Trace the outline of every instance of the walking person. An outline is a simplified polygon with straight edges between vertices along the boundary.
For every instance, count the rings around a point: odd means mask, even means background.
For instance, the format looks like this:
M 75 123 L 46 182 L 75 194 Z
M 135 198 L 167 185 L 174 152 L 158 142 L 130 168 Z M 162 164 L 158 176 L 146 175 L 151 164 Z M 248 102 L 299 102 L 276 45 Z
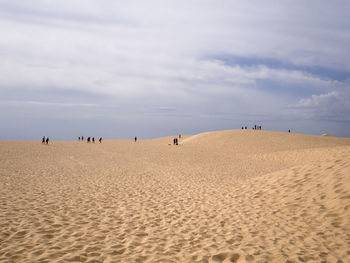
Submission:
M 134 141 L 137 142 L 137 137 L 135 135 Z
M 49 137 L 47 137 L 46 140 L 46 145 L 48 145 L 49 141 Z
M 102 141 L 102 137 L 99 138 L 99 143 L 103 142 Z
M 46 139 L 45 141 L 45 136 L 43 136 L 42 140 L 42 144 L 46 144 L 45 143 Z
M 92 141 L 94 144 L 95 142 L 95 138 L 93 136 Z

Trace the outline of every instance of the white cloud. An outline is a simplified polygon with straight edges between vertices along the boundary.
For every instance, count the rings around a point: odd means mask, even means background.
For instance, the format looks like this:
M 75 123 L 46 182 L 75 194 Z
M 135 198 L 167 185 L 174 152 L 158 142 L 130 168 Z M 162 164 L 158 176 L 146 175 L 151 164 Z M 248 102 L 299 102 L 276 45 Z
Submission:
M 311 96 L 313 97 L 306 99 L 301 99 L 298 104 L 297 106 L 302 107 L 310 108 L 322 106 L 327 105 L 338 104 L 340 101 L 340 97 L 338 92 L 333 91 L 326 94 L 314 95 Z
M 304 118 L 333 120 L 336 121 L 350 121 L 350 102 L 349 98 L 350 93 L 346 94 L 341 94 L 337 91 L 333 91 L 328 93 L 317 95 L 313 95 L 309 98 L 303 98 L 295 105 L 294 109 L 294 113 L 299 115 Z

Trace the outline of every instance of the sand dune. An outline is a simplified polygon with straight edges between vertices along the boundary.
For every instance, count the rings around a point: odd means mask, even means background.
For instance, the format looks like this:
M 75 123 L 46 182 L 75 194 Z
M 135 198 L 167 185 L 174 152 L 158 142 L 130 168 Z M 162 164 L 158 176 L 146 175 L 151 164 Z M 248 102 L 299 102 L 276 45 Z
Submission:
M 102 143 L 89 144 L 81 142 L 54 142 L 47 147 L 39 142 L 0 142 L 0 262 L 338 262 L 350 262 L 350 139 L 339 138 L 332 136 L 316 136 L 264 131 L 232 130 L 205 133 L 183 137 L 178 146 L 172 145 L 172 136 L 153 140 L 107 140 Z

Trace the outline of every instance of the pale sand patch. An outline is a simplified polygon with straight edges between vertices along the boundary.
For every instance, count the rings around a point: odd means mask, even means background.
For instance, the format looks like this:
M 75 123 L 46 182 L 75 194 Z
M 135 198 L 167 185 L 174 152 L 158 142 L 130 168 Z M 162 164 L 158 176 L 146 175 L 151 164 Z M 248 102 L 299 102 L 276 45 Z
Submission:
M 183 136 L 179 146 L 172 146 L 172 137 L 149 140 L 107 140 L 100 144 L 90 144 L 79 142 L 54 142 L 47 147 L 38 142 L 0 142 L 0 262 L 323 262 L 350 262 L 350 140 L 331 136 L 315 136 L 274 132 L 245 130 L 235 130 L 206 133 L 194 136 Z

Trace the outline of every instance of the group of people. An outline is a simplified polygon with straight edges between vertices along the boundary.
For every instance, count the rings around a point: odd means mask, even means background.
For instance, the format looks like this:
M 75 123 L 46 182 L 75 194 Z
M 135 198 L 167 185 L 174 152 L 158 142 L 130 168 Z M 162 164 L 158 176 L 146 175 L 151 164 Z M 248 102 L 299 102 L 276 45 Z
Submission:
M 44 144 L 48 145 L 49 141 L 49 137 L 47 137 L 43 136 L 42 140 L 42 144 Z
M 179 134 L 178 138 L 174 138 L 173 140 L 173 144 L 176 145 L 178 145 L 178 140 L 181 139 L 181 134 Z
M 95 138 L 93 137 L 88 137 L 87 139 L 87 143 L 91 143 L 89 142 L 95 143 Z M 80 141 L 84 141 L 84 136 L 80 136 L 82 137 L 78 137 L 79 142 Z M 100 137 L 98 141 L 100 142 L 98 143 L 102 143 L 102 137 Z
M 251 128 L 254 130 L 261 130 L 262 128 L 262 126 L 255 125 Z M 242 126 L 241 129 L 244 130 L 242 129 L 247 129 L 247 126 Z

